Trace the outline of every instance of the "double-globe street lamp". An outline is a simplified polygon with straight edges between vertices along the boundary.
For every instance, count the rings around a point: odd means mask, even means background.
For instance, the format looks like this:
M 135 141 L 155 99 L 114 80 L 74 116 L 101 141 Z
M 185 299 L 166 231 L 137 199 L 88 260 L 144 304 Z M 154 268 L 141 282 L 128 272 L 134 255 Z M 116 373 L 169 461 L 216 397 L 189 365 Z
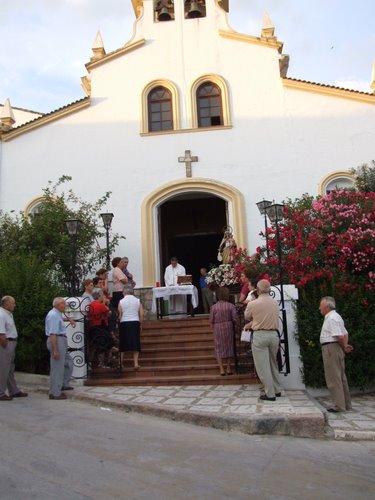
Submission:
M 262 208 L 265 213 L 266 235 L 267 233 L 267 226 L 266 215 L 275 228 L 276 246 L 279 272 L 280 290 L 281 309 L 283 329 L 283 334 L 281 339 L 281 343 L 284 344 L 284 352 L 285 368 L 284 375 L 290 374 L 289 348 L 288 337 L 287 320 L 286 315 L 284 294 L 283 281 L 282 249 L 281 246 L 279 224 L 284 218 L 284 205 L 282 204 L 272 203 L 264 200 L 256 204 L 260 210 L 259 204 L 263 203 Z M 267 247 L 267 257 L 269 257 L 268 240 L 266 237 Z
M 70 295 L 73 297 L 77 297 L 79 290 L 79 281 L 76 273 L 77 263 L 77 238 L 79 234 L 81 228 L 82 222 L 77 219 L 70 219 L 65 221 L 66 227 L 71 240 L 71 270 L 70 291 Z
M 264 216 L 265 232 L 266 244 L 266 248 L 267 260 L 269 257 L 268 234 L 267 216 L 266 209 L 266 208 L 272 205 L 272 201 L 264 200 L 263 198 L 263 200 L 257 203 L 256 204 L 260 213 L 260 214 Z
M 109 240 L 109 233 L 114 215 L 113 213 L 101 213 L 100 215 L 102 219 L 104 228 L 105 228 L 106 232 L 106 266 L 107 270 L 110 270 L 110 261 Z

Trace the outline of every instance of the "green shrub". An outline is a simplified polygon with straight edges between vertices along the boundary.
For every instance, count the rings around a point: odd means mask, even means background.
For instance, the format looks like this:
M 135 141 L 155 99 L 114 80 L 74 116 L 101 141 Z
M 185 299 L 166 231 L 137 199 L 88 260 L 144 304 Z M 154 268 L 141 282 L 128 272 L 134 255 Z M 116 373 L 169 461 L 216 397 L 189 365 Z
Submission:
M 49 364 L 49 355 L 45 343 L 44 320 L 46 314 L 52 306 L 52 301 L 55 296 L 60 296 L 63 290 L 55 283 L 47 266 L 36 257 L 32 255 L 19 255 L 3 257 L 0 264 L 0 296 L 11 295 L 16 299 L 16 308 L 14 312 L 14 316 L 19 338 L 16 357 L 16 370 L 34 373 L 47 373 Z
M 298 340 L 303 362 L 303 379 L 307 386 L 314 387 L 321 387 L 325 385 L 323 366 L 319 340 L 323 319 L 318 309 L 320 300 L 324 296 L 334 296 L 336 300 L 337 311 L 343 318 L 349 334 L 349 340 L 354 349 L 352 353 L 346 355 L 346 372 L 350 386 L 363 389 L 372 386 L 375 380 L 375 360 L 372 354 L 375 352 L 375 311 L 373 293 L 358 285 L 358 277 L 345 292 L 341 289 L 341 283 L 316 281 L 310 283 L 304 287 L 299 289 L 299 298 L 297 309 Z

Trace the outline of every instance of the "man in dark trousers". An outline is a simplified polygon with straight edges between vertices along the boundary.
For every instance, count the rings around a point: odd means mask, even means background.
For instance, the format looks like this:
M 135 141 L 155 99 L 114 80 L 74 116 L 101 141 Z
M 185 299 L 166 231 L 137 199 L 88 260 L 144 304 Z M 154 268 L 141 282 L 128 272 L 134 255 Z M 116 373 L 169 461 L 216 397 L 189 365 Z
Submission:
M 203 309 L 204 313 L 207 314 L 210 312 L 210 309 L 213 304 L 213 293 L 206 282 L 207 270 L 206 268 L 201 268 L 200 271 L 200 275 L 201 273 L 199 284 L 201 292 Z

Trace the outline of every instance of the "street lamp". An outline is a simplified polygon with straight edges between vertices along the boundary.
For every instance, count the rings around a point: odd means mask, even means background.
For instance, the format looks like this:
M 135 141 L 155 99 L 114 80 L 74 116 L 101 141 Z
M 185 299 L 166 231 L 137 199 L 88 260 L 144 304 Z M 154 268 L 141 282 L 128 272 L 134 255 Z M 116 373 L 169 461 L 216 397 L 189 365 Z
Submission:
M 264 200 L 257 203 L 256 204 L 261 215 L 264 215 L 265 231 L 266 245 L 266 249 L 267 259 L 269 259 L 269 255 L 268 236 L 268 232 L 267 217 L 266 208 L 272 205 L 272 203 L 273 202 L 262 199 Z
M 78 296 L 79 286 L 78 280 L 76 275 L 77 257 L 77 237 L 80 231 L 82 223 L 79 219 L 70 219 L 65 221 L 68 233 L 71 239 L 71 274 L 70 295 L 73 297 Z
M 281 306 L 283 329 L 283 337 L 285 361 L 285 366 L 286 370 L 285 375 L 290 373 L 289 351 L 288 338 L 287 323 L 285 305 L 283 283 L 283 276 L 282 253 L 279 228 L 279 224 L 284 218 L 284 205 L 282 204 L 273 203 L 265 207 L 266 214 L 275 227 L 277 250 L 279 273 Z
M 109 242 L 109 230 L 111 227 L 112 220 L 115 214 L 111 213 L 101 213 L 100 215 L 102 219 L 104 228 L 105 228 L 106 232 L 106 264 L 107 270 L 110 270 L 110 263 Z

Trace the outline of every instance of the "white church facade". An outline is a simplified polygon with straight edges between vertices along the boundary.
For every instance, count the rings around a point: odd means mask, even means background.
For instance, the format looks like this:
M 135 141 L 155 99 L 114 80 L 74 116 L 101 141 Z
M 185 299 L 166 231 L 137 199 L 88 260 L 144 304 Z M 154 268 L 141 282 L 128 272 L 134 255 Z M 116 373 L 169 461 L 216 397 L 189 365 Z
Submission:
M 354 182 L 348 170 L 374 158 L 375 130 L 375 95 L 287 78 L 288 59 L 267 15 L 258 37 L 239 33 L 230 28 L 229 2 L 225 0 L 200 0 L 196 2 L 180 0 L 132 0 L 136 17 L 132 39 L 116 51 L 106 53 L 100 34 L 96 37 L 91 60 L 86 65 L 87 75 L 81 79 L 86 96 L 78 101 L 46 114 L 30 113 L 5 104 L 1 110 L 0 155 L 0 210 L 31 211 L 41 199 L 41 189 L 64 174 L 72 176 L 74 191 L 92 201 L 108 190 L 113 192 L 107 210 L 114 213 L 113 230 L 125 235 L 117 254 L 127 255 L 138 286 L 149 287 L 161 280 L 170 255 L 177 255 L 191 275 L 215 260 L 223 226 L 231 225 L 238 245 L 254 251 L 264 224 L 255 204 L 263 198 L 278 201 L 306 194 L 316 195 L 336 186 L 349 185 Z

